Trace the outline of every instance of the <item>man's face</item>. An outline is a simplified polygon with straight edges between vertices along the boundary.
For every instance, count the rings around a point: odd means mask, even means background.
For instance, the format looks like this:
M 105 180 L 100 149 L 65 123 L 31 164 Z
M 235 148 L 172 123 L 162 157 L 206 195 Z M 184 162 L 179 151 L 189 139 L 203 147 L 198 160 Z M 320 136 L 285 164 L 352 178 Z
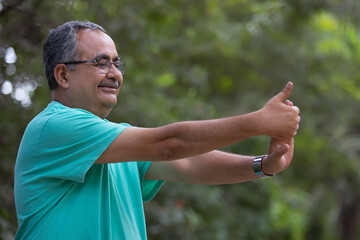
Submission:
M 68 72 L 69 87 L 66 92 L 66 94 L 70 107 L 85 109 L 102 118 L 106 117 L 117 102 L 117 96 L 123 81 L 121 73 L 112 64 L 109 73 L 99 73 L 97 65 L 92 63 L 86 63 L 82 64 L 78 64 L 74 70 Z M 79 61 L 92 60 L 96 59 L 97 60 L 106 59 L 112 62 L 117 60 L 119 57 L 117 53 L 115 44 L 109 36 L 101 31 L 84 30 L 78 33 L 78 52 L 80 53 L 80 57 Z

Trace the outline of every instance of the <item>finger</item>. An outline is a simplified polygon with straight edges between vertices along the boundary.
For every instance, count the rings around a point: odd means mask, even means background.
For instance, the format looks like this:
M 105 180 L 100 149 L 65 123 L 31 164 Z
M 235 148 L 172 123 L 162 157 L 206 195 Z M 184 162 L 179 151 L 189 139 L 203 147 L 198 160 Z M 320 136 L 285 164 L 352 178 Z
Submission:
M 285 103 L 285 105 L 289 106 L 293 106 L 293 102 L 289 101 L 291 100 L 286 100 Z
M 276 99 L 278 99 L 282 102 L 283 102 L 289 97 L 291 93 L 293 88 L 293 84 L 292 82 L 288 82 L 282 91 L 275 96 Z
M 291 142 L 294 136 L 291 136 L 291 137 L 284 139 L 283 142 L 289 145 L 291 145 Z M 296 135 L 297 134 L 295 130 L 294 134 Z
M 295 111 L 296 109 L 297 114 L 300 114 L 300 109 L 296 106 L 291 106 Z
M 294 132 L 292 137 L 295 137 L 297 134 L 297 132 L 299 128 L 299 124 L 298 123 L 295 131 L 296 132 Z
M 288 151 L 289 147 L 286 143 L 285 145 L 281 145 L 278 147 L 276 149 L 271 155 L 272 158 L 275 159 L 280 159 L 282 156 L 283 155 Z

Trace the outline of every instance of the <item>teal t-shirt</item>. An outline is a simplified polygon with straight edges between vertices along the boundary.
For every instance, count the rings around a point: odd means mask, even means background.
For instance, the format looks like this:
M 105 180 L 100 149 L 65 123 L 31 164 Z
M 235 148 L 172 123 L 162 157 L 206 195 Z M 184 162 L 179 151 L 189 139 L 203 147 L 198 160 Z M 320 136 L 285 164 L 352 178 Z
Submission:
M 19 228 L 14 239 L 107 239 L 146 239 L 146 229 L 143 202 L 151 200 L 162 185 L 163 181 L 145 180 L 144 175 L 152 162 L 126 162 L 107 164 L 93 164 L 118 135 L 130 125 L 113 123 L 98 117 L 84 110 L 65 107 L 61 103 L 53 101 L 37 116 L 31 121 L 26 129 L 20 145 L 16 162 L 14 191 Z

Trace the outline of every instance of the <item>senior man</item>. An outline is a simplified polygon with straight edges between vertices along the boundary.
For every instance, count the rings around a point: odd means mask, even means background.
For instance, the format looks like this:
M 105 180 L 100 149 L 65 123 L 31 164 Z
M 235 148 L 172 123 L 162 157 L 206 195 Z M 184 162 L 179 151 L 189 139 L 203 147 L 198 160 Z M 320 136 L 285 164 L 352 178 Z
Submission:
M 26 129 L 19 148 L 15 169 L 15 198 L 19 227 L 15 239 L 147 239 L 143 202 L 151 200 L 165 181 L 176 181 L 194 184 L 233 184 L 274 175 L 287 168 L 292 159 L 294 144 L 293 140 L 300 123 L 299 110 L 288 99 L 294 85 L 290 81 L 281 92 L 272 98 L 260 110 L 246 114 L 219 119 L 179 122 L 153 128 L 134 127 L 128 124 L 111 122 L 105 119 L 116 104 L 119 91 L 123 81 L 125 66 L 118 54 L 114 42 L 101 26 L 90 22 L 72 21 L 51 30 L 44 45 L 43 56 L 45 70 L 53 101 L 30 122 Z M 245 156 L 215 150 L 250 137 L 260 135 L 271 136 L 268 155 Z

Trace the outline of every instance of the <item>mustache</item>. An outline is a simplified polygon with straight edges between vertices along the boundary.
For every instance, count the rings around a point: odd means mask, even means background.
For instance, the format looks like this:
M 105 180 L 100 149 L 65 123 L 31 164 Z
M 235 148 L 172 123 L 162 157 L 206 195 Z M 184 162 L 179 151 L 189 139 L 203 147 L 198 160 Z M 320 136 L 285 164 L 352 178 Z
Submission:
M 98 85 L 98 87 L 102 87 L 117 88 L 115 89 L 119 88 L 120 84 L 119 85 L 119 81 L 115 80 L 105 80 L 105 79 L 101 81 Z

